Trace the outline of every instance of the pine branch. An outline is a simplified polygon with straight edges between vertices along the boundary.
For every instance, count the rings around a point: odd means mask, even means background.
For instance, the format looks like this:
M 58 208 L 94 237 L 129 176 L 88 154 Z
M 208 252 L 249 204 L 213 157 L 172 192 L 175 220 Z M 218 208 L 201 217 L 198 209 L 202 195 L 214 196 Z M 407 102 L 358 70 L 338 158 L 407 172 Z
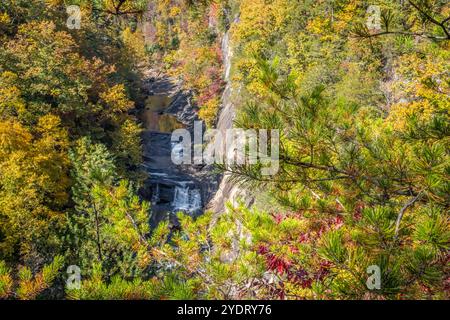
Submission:
M 422 195 L 422 192 L 419 192 L 416 196 L 410 199 L 401 209 L 396 221 L 395 234 L 394 239 L 397 239 L 400 227 L 400 223 L 404 215 L 404 214 L 408 208 L 414 205 L 414 203 L 420 199 Z
M 434 24 L 438 26 L 443 30 L 447 37 L 446 39 L 450 39 L 450 33 L 445 26 L 445 22 L 450 18 L 448 18 L 441 22 L 438 21 L 429 14 L 424 10 L 421 8 L 414 2 L 410 0 L 408 0 L 408 4 L 409 3 L 418 11 L 427 18 L 427 20 Z
M 408 3 L 417 11 L 429 22 L 441 28 L 446 36 L 442 37 L 425 33 L 417 33 L 397 30 L 395 31 L 390 31 L 388 22 L 385 23 L 386 30 L 381 32 L 375 33 L 370 33 L 369 29 L 364 25 L 360 26 L 359 29 L 355 29 L 354 32 L 358 37 L 365 38 L 372 38 L 387 35 L 401 35 L 416 36 L 438 41 L 446 40 L 450 40 L 450 30 L 446 27 L 446 23 L 450 20 L 450 16 L 440 22 L 418 5 L 414 1 L 408 0 Z

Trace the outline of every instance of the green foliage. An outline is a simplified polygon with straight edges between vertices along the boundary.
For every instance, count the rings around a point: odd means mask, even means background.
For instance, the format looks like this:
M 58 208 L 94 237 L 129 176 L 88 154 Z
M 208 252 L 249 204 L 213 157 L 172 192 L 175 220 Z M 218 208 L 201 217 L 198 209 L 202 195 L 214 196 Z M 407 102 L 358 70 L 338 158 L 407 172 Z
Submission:
M 132 300 L 147 299 L 151 299 L 154 285 L 151 281 L 146 281 L 144 282 L 138 279 L 130 282 L 125 280 L 119 276 L 114 276 L 108 284 L 104 281 L 104 276 L 100 264 L 95 264 L 93 267 L 93 272 L 91 277 L 87 280 L 83 281 L 80 289 L 67 290 L 67 295 L 69 299 L 80 300 L 102 300 L 127 299 Z
M 135 194 L 135 190 L 129 182 L 124 180 L 117 182 L 115 165 L 111 155 L 102 144 L 93 144 L 84 137 L 70 154 L 73 165 L 73 178 L 75 182 L 72 191 L 75 204 L 75 212 L 69 216 L 73 252 L 75 261 L 79 261 L 80 266 L 88 275 L 93 262 L 100 263 L 108 276 L 118 273 L 124 276 L 136 276 L 146 265 L 146 246 L 144 237 L 149 231 L 148 221 L 149 207 L 147 203 L 142 203 Z
M 49 288 L 58 276 L 59 271 L 62 267 L 65 259 L 61 256 L 56 256 L 50 264 L 44 266 L 41 271 L 34 275 L 28 266 L 19 268 L 17 275 L 18 280 L 14 281 L 9 270 L 5 265 L 4 261 L 0 261 L 0 298 L 2 299 L 15 298 L 23 300 L 30 300 L 35 299 L 45 290 Z
M 6 265 L 4 261 L 0 261 L 0 298 L 4 299 L 8 297 L 11 293 L 12 292 L 13 282 L 12 278 L 10 274 L 10 270 Z
M 82 7 L 82 28 L 75 31 L 66 27 L 65 1 L 38 1 L 4 0 L 0 5 L 0 299 L 33 299 L 63 295 L 61 284 L 53 290 L 63 263 L 79 265 L 82 273 L 81 289 L 66 289 L 66 297 L 72 299 L 448 299 L 449 201 L 449 108 L 450 104 L 448 20 L 449 8 L 445 1 L 373 1 L 381 7 L 381 30 L 367 30 L 367 2 L 352 0 L 325 1 L 263 0 L 185 1 L 74 1 Z M 277 129 L 280 133 L 279 171 L 271 177 L 262 175 L 263 163 L 231 166 L 232 181 L 265 192 L 272 205 L 256 204 L 264 209 L 230 206 L 221 214 L 206 213 L 196 218 L 180 213 L 176 229 L 166 221 L 150 231 L 149 223 L 150 205 L 137 196 L 141 174 L 140 128 L 131 112 L 141 97 L 143 71 L 155 60 L 152 67 L 183 79 L 184 87 L 191 90 L 201 118 L 212 127 L 218 114 L 223 85 L 221 42 L 224 31 L 229 31 L 233 60 L 230 78 L 239 95 L 230 97 L 237 110 L 235 126 L 245 129 Z M 140 20 L 149 3 L 153 9 L 153 35 L 145 34 Z M 369 268 L 376 266 L 380 271 L 380 288 L 371 289 L 367 284 Z
M 370 30 L 366 25 L 360 24 L 355 24 L 354 31 L 359 37 L 367 38 L 390 35 L 403 35 L 427 38 L 436 41 L 450 40 L 450 30 L 448 26 L 448 4 L 444 1 L 439 0 L 435 1 L 421 0 L 408 0 L 403 2 L 387 1 L 376 1 L 372 4 L 380 6 L 381 14 L 380 19 L 381 25 L 379 30 Z
M 30 274 L 57 255 L 66 254 L 66 259 L 74 259 L 76 249 L 82 235 L 86 235 L 86 252 L 81 253 L 86 258 L 91 249 L 91 229 L 80 229 L 83 224 L 74 222 L 74 213 L 80 211 L 88 215 L 97 204 L 117 221 L 118 228 L 107 232 L 120 232 L 128 228 L 123 217 L 127 212 L 135 220 L 141 231 L 145 233 L 148 208 L 137 200 L 135 182 L 142 177 L 138 167 L 140 160 L 140 129 L 130 112 L 139 96 L 141 66 L 147 66 L 142 33 L 138 30 L 131 31 L 128 25 L 137 10 L 145 7 L 145 1 L 120 1 L 118 7 L 109 1 L 98 2 L 78 1 L 82 11 L 82 29 L 72 31 L 66 27 L 67 15 L 65 1 L 34 1 L 8 0 L 0 2 L 0 223 L 0 258 L 12 267 L 12 278 L 16 279 L 16 266 L 23 265 L 20 274 L 26 281 L 17 298 L 35 298 L 42 287 L 52 282 L 45 268 L 41 284 L 35 284 Z M 134 260 L 136 247 L 129 249 L 121 259 Z M 122 246 L 133 241 L 123 232 L 121 242 Z M 2 296 L 11 290 L 7 284 L 3 287 Z M 69 150 L 77 150 L 77 154 L 69 154 Z M 117 165 L 113 163 L 114 157 L 120 161 Z M 110 17 L 124 15 L 119 20 Z M 118 182 L 131 178 L 133 182 Z M 85 271 L 89 273 L 91 261 Z M 112 256 L 122 254 L 115 251 Z M 114 14 L 106 12 L 115 9 Z M 123 274 L 129 272 L 123 267 Z
M 283 280 L 285 294 L 301 298 L 354 298 L 358 299 L 439 298 L 445 295 L 444 284 L 448 275 L 446 252 L 448 248 L 448 106 L 448 62 L 441 59 L 448 56 L 448 42 L 434 43 L 426 39 L 392 48 L 393 39 L 380 36 L 369 41 L 355 41 L 351 26 L 363 20 L 366 8 L 354 1 L 341 1 L 333 5 L 333 16 L 326 10 L 328 3 L 302 4 L 292 1 L 257 2 L 241 1 L 241 22 L 231 27 L 237 46 L 237 78 L 244 86 L 244 103 L 235 122 L 237 127 L 256 129 L 278 129 L 280 133 L 280 168 L 276 176 L 261 176 L 261 164 L 235 166 L 229 169 L 234 174 L 234 181 L 250 183 L 254 187 L 269 188 L 271 194 L 284 208 L 282 215 L 293 215 L 309 224 L 308 231 L 299 238 L 308 249 L 299 249 L 297 261 L 284 252 L 283 270 L 288 265 L 292 271 L 301 267 L 310 277 L 311 282 Z M 382 272 L 381 290 L 370 291 L 364 282 L 368 277 L 366 270 L 369 265 L 378 265 Z M 414 11 L 397 12 L 398 6 L 386 0 L 383 4 L 390 7 L 392 15 L 388 17 L 391 24 L 396 13 L 413 19 Z M 308 17 L 289 12 L 300 12 L 306 4 L 310 8 Z M 436 1 L 436 11 L 442 15 L 446 9 Z M 269 243 L 281 244 L 276 238 Z M 404 35 L 393 40 L 404 41 Z M 326 276 L 318 277 L 326 269 Z

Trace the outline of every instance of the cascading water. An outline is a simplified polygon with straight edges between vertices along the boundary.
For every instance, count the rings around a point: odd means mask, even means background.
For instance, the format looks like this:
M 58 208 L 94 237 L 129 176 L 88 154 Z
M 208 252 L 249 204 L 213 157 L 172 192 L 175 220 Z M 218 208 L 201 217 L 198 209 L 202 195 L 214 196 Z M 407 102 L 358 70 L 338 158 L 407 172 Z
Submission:
M 201 209 L 202 207 L 202 203 L 200 191 L 199 189 L 193 189 L 191 195 L 191 207 L 193 211 L 196 211 Z
M 202 208 L 202 204 L 200 190 L 192 187 L 185 184 L 180 185 L 182 186 L 175 186 L 174 197 L 172 204 L 174 212 L 183 211 L 189 213 L 194 213 Z
M 168 219 L 172 224 L 177 224 L 176 213 L 181 211 L 194 217 L 202 213 L 204 205 L 216 191 L 218 183 L 217 176 L 213 174 L 209 168 L 193 164 L 182 164 L 185 150 L 182 142 L 171 142 L 172 131 L 183 127 L 191 132 L 194 121 L 199 121 L 190 101 L 190 94 L 181 90 L 181 86 L 169 78 L 160 78 L 149 81 L 147 105 L 140 114 L 145 129 L 142 135 L 144 150 L 144 161 L 142 166 L 149 176 L 141 190 L 142 197 L 151 202 L 151 213 L 150 225 L 155 228 L 160 222 Z M 170 126 L 174 121 L 166 122 L 167 115 L 174 119 L 178 119 L 176 125 Z
M 176 186 L 175 189 L 174 194 L 174 198 L 172 204 L 174 208 L 174 210 L 188 210 L 189 208 L 189 188 L 187 187 L 182 187 Z

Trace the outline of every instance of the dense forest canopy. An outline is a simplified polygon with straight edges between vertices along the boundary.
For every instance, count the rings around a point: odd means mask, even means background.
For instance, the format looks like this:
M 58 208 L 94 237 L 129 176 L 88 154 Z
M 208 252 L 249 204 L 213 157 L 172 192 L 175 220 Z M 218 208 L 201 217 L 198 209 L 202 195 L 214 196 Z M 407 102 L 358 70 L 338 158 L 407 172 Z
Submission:
M 0 7 L 0 299 L 14 299 L 448 299 L 450 286 L 449 261 L 450 228 L 449 221 L 450 188 L 449 127 L 450 93 L 450 6 L 446 0 L 201 0 L 73 0 L 2 0 Z M 174 229 L 167 220 L 150 229 L 151 204 L 138 194 L 147 175 L 142 171 L 142 125 L 136 115 L 146 97 L 143 88 L 148 74 L 166 74 L 181 80 L 183 88 L 190 91 L 198 116 L 212 129 L 218 122 L 225 84 L 223 38 L 232 49 L 229 96 L 236 108 L 235 128 L 276 130 L 280 132 L 279 172 L 269 177 L 261 175 L 261 162 L 217 168 L 231 174 L 233 183 L 254 192 L 253 206 L 229 204 L 224 213 L 206 212 L 195 218 L 182 212 L 178 216 L 180 226 Z M 380 282 L 371 283 L 369 269 L 381 273 Z M 81 282 L 71 281 L 74 270 L 80 272 Z

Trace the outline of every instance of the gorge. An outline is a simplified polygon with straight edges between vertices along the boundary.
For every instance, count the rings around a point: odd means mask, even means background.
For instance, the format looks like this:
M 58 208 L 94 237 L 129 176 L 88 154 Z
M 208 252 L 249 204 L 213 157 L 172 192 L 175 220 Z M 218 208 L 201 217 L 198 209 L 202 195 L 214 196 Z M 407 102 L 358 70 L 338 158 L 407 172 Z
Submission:
M 206 209 L 218 214 L 226 209 L 226 202 L 230 201 L 235 204 L 238 199 L 242 200 L 249 206 L 253 201 L 253 197 L 247 192 L 243 190 L 229 180 L 229 175 L 216 172 L 214 165 L 176 165 L 172 163 L 171 154 L 178 145 L 170 142 L 171 132 L 179 128 L 185 128 L 192 132 L 194 125 L 194 121 L 200 121 L 192 101 L 191 93 L 183 88 L 182 83 L 173 78 L 163 76 L 149 79 L 146 83 L 145 91 L 148 96 L 144 109 L 140 113 L 140 117 L 145 129 L 142 136 L 144 149 L 144 160 L 143 167 L 149 177 L 141 193 L 143 197 L 152 203 L 152 212 L 151 225 L 154 226 L 169 216 L 171 223 L 176 224 L 175 214 L 180 210 L 193 216 L 200 214 Z M 224 133 L 228 129 L 233 128 L 233 122 L 235 115 L 235 106 L 233 102 L 233 87 L 230 76 L 232 65 L 233 50 L 230 41 L 230 35 L 228 31 L 222 35 L 221 48 L 223 59 L 223 75 L 225 86 L 221 100 L 221 107 L 214 128 Z M 234 22 L 237 23 L 237 17 Z

